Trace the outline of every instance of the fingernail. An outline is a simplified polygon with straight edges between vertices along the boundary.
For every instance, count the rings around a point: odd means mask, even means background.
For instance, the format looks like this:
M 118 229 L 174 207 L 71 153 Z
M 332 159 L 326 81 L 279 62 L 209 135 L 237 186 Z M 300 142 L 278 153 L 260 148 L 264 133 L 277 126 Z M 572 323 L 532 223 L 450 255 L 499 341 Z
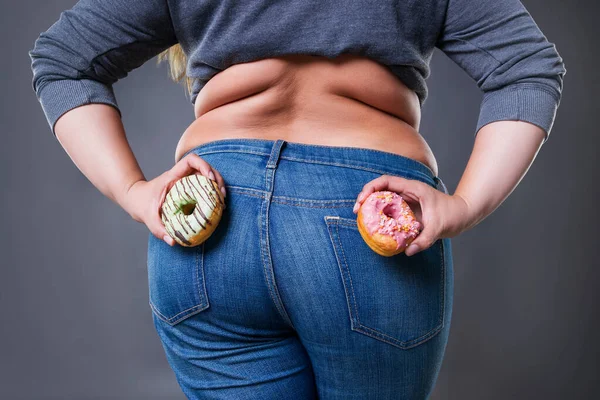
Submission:
M 224 187 L 221 187 L 220 189 L 222 193 L 224 196 L 225 198 L 226 196 L 226 191 Z
M 164 241 L 171 246 L 172 246 L 172 238 L 170 236 L 166 235 L 163 238 Z
M 356 213 L 356 211 L 357 211 L 359 207 L 359 203 L 355 203 L 354 207 L 353 208 L 353 212 Z
M 209 177 L 213 180 L 215 180 L 215 177 L 213 172 L 211 170 L 209 173 Z
M 364 192 L 361 192 L 358 197 L 359 198 L 357 198 L 359 202 L 363 200 L 364 194 L 365 196 Z
M 405 251 L 405 252 L 407 256 L 411 256 L 415 254 L 419 249 L 418 245 L 414 244 L 411 244 Z

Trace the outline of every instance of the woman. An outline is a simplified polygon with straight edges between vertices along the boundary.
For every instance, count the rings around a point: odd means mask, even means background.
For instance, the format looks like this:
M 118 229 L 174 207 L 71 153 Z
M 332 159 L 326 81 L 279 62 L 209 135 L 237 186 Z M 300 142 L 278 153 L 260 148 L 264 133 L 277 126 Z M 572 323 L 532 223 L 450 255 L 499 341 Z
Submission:
M 52 131 L 78 167 L 100 191 L 124 208 L 134 219 L 149 228 L 148 266 L 150 303 L 154 322 L 169 362 L 184 393 L 190 398 L 249 399 L 423 399 L 431 393 L 442 362 L 452 314 L 453 270 L 450 239 L 478 224 L 499 206 L 521 180 L 550 132 L 561 97 L 565 69 L 561 58 L 518 0 L 412 0 L 400 2 L 268 1 L 253 2 L 152 0 L 137 1 L 81 0 L 39 37 L 31 51 L 33 85 Z M 128 145 L 111 84 L 156 55 L 170 63 L 172 78 L 186 81 L 196 118 L 181 137 L 175 152 L 175 166 L 152 180 L 145 179 Z M 434 155 L 419 131 L 420 111 L 427 94 L 428 63 L 436 46 L 471 75 L 483 93 L 473 152 L 456 191 L 451 196 L 440 178 Z M 161 222 L 160 207 L 168 189 L 180 178 L 194 172 L 216 179 L 229 204 L 217 229 L 201 246 L 186 248 L 174 244 Z M 356 210 L 368 194 L 378 190 L 392 190 L 406 198 L 425 228 L 407 250 L 393 257 L 379 256 L 366 245 L 356 227 Z

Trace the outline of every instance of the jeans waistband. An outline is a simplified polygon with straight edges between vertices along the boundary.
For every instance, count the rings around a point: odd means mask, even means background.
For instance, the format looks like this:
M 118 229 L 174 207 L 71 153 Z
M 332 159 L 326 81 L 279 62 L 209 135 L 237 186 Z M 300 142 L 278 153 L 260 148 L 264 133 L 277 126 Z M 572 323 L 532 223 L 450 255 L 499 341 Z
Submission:
M 292 142 L 280 139 L 272 140 L 253 138 L 229 138 L 203 143 L 189 150 L 183 154 L 182 158 L 188 154 L 194 152 L 208 153 L 212 151 L 219 152 L 244 152 L 269 157 L 267 168 L 276 166 L 279 159 L 286 159 L 295 161 L 320 162 L 341 166 L 360 168 L 372 168 L 392 174 L 408 174 L 415 175 L 419 179 L 434 186 L 442 185 L 443 189 L 447 194 L 445 186 L 439 177 L 435 175 L 429 167 L 417 160 L 397 154 L 374 149 L 354 147 L 330 146 Z

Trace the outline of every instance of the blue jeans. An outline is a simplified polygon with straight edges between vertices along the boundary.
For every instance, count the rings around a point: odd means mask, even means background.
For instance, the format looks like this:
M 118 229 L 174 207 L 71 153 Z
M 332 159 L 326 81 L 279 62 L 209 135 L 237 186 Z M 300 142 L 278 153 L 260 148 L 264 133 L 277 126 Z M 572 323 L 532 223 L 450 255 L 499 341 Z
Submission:
M 184 394 L 191 399 L 254 399 L 269 400 L 425 399 L 432 392 L 443 358 L 450 328 L 453 290 L 453 268 L 450 238 L 440 239 L 428 249 L 408 258 L 404 253 L 383 258 L 369 248 L 360 235 L 352 208 L 364 184 L 384 174 L 418 180 L 448 194 L 445 184 L 419 161 L 391 153 L 363 148 L 322 146 L 274 140 L 240 138 L 210 141 L 188 151 L 199 155 L 223 176 L 227 188 L 226 208 L 218 227 L 206 241 L 197 247 L 171 246 L 149 234 L 148 251 L 149 297 L 153 320 L 168 361 Z

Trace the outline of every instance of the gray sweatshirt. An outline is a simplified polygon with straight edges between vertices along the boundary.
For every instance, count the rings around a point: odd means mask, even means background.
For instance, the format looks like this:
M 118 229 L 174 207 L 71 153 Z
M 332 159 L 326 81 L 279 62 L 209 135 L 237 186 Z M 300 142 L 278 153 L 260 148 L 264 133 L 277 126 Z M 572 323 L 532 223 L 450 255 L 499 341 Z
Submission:
M 388 67 L 403 83 L 416 92 L 422 107 L 428 95 L 426 80 L 430 73 L 429 64 L 435 47 L 439 48 L 474 80 L 483 93 L 475 134 L 486 124 L 500 120 L 518 120 L 530 122 L 544 129 L 547 141 L 561 98 L 565 66 L 553 43 L 548 41 L 521 2 L 517 0 L 258 0 L 251 1 L 221 0 L 186 1 L 181 0 L 81 0 L 70 9 L 62 12 L 58 20 L 37 38 L 30 52 L 33 75 L 32 85 L 53 133 L 55 123 L 62 114 L 80 105 L 91 103 L 109 104 L 119 110 L 112 85 L 131 71 L 176 43 L 180 43 L 188 58 L 187 75 L 195 78 L 191 103 L 209 79 L 231 65 L 286 54 L 297 53 L 334 57 L 342 53 L 360 54 L 375 60 Z

